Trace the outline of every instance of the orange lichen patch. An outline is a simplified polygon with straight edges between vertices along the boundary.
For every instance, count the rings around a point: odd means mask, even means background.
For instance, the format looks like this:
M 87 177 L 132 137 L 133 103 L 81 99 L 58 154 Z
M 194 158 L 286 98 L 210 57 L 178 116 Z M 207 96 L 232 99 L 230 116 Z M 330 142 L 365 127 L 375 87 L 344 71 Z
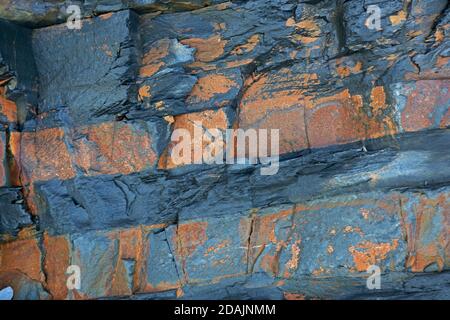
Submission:
M 356 269 L 359 272 L 365 272 L 372 265 L 378 264 L 382 261 L 386 259 L 389 252 L 396 250 L 398 246 L 398 239 L 393 239 L 392 244 L 388 243 L 373 243 L 369 241 L 365 241 L 361 243 L 356 246 L 349 247 L 349 252 L 352 254 Z
M 138 93 L 138 100 L 142 102 L 144 99 L 145 98 L 150 98 L 151 96 L 150 90 L 150 86 L 146 85 L 141 87 L 140 86 Z
M 440 43 L 445 40 L 445 35 L 444 31 L 440 28 L 437 28 L 436 32 L 435 33 L 435 41 L 438 43 Z
M 197 249 L 197 248 L 205 243 L 207 239 L 207 232 L 208 222 L 190 222 L 188 223 L 183 223 L 178 226 L 174 241 L 176 245 L 177 252 L 183 261 L 190 257 Z
M 285 292 L 283 293 L 285 300 L 305 300 L 305 296 L 304 294 L 300 294 L 294 293 Z
M 297 243 L 292 244 L 291 249 L 291 259 L 287 262 L 286 267 L 291 270 L 296 270 L 298 267 L 298 265 L 300 257 L 300 250 L 299 246 L 301 242 L 301 240 L 299 240 L 295 242 Z
M 343 232 L 346 233 L 357 233 L 361 235 L 361 236 L 365 236 L 364 235 L 362 231 L 359 227 L 345 226 Z
M 111 11 L 110 13 L 106 13 L 98 16 L 100 17 L 98 18 L 101 18 L 103 20 L 107 20 L 113 16 L 113 14 Z
M 140 76 L 143 77 L 150 77 L 160 70 L 163 65 L 164 67 L 164 62 L 158 62 L 156 63 L 147 65 L 140 68 Z
M 75 171 L 72 165 L 70 155 L 65 142 L 65 136 L 64 131 L 60 128 L 52 128 L 50 129 L 39 130 L 35 132 L 13 132 L 11 136 L 11 149 L 15 159 L 20 163 L 21 181 L 26 184 L 38 181 L 44 181 L 56 178 L 64 180 L 75 177 Z
M 225 239 L 216 246 L 212 246 L 207 249 L 205 255 L 206 256 L 207 256 L 212 253 L 216 254 L 224 248 L 229 246 L 230 244 L 230 240 Z
M 210 64 L 198 61 L 194 61 L 196 62 L 191 63 L 186 66 L 193 70 L 192 71 L 193 74 L 197 74 L 201 72 L 202 71 L 210 71 L 215 70 L 217 69 L 217 65 L 213 64 Z
M 249 64 L 253 62 L 253 59 L 245 59 L 243 60 L 238 60 L 227 62 L 225 66 L 227 67 L 225 68 L 233 68 L 238 67 Z
M 44 236 L 43 244 L 45 252 L 44 261 L 44 269 L 46 276 L 46 287 L 54 299 L 61 300 L 67 298 L 68 290 L 66 284 L 67 275 L 65 273 L 70 263 L 70 254 L 69 241 L 63 236 L 53 237 L 45 233 Z
M 176 121 L 175 120 L 173 116 L 164 116 L 163 118 L 167 123 L 172 124 Z
M 337 65 L 336 70 L 339 76 L 342 78 L 350 76 L 351 74 L 355 74 L 361 72 L 362 68 L 362 63 L 359 61 L 352 67 L 340 64 L 342 63 L 338 61 L 337 60 Z
M 183 39 L 185 40 L 179 41 L 183 44 L 191 47 L 196 49 L 195 57 L 196 61 L 205 62 L 210 62 L 215 60 L 219 57 L 224 53 L 224 49 L 227 42 L 226 40 L 222 40 L 219 34 L 206 39 L 198 38 Z
M 309 35 L 316 37 L 320 36 L 320 29 L 319 27 L 314 20 L 302 20 L 298 22 L 296 22 L 294 18 L 293 19 L 292 17 L 287 20 L 285 25 L 288 27 L 294 27 L 297 29 L 301 29 L 307 31 Z
M 364 139 L 366 133 L 364 125 L 361 120 L 360 105 L 354 104 L 360 102 L 352 98 L 348 90 L 346 90 L 336 95 L 318 99 L 312 102 L 311 107 L 307 109 L 306 120 L 306 124 L 310 145 L 313 147 L 321 147 L 331 145 L 351 142 Z
M 419 36 L 423 34 L 424 33 L 420 30 L 416 30 L 418 31 L 411 31 L 407 33 L 407 36 L 410 38 L 414 38 Z
M 368 118 L 368 122 L 366 126 L 367 133 L 365 138 L 377 138 L 387 136 L 389 135 L 392 136 L 398 132 L 398 129 L 395 121 L 394 121 L 392 113 L 388 113 L 379 117 Z
M 290 248 L 291 254 L 290 260 L 286 263 L 283 275 L 285 278 L 289 277 L 291 272 L 297 269 L 300 256 L 300 247 L 301 240 L 297 239 L 297 235 L 293 235 L 292 231 L 295 226 L 291 225 L 291 230 L 286 235 L 284 231 L 277 232 L 276 227 L 280 221 L 291 219 L 290 218 L 293 213 L 292 208 L 273 213 L 255 216 L 251 216 L 250 222 L 248 218 L 241 220 L 241 237 L 242 245 L 247 248 L 246 262 L 250 273 L 255 267 L 255 263 L 260 261 L 259 266 L 266 272 L 274 276 L 279 276 L 280 271 L 280 256 L 283 250 L 289 248 L 289 243 L 293 243 Z M 249 233 L 252 236 L 249 238 Z
M 228 123 L 227 116 L 223 110 L 219 109 L 220 110 L 207 110 L 202 112 L 185 114 L 174 117 L 173 130 L 183 129 L 189 132 L 191 151 L 191 158 L 185 162 L 181 158 L 179 162 L 172 157 L 183 157 L 183 154 L 171 154 L 178 143 L 186 143 L 183 139 L 187 138 L 183 136 L 180 140 L 170 143 L 160 160 L 158 167 L 161 169 L 169 169 L 188 164 L 199 163 L 203 158 L 203 161 L 210 160 L 207 156 L 206 159 L 202 151 L 213 143 L 207 139 L 203 139 L 202 131 L 207 135 L 210 134 L 212 129 L 217 129 L 223 133 L 228 127 Z M 211 152 L 213 157 L 215 156 L 215 152 Z M 216 145 L 220 145 L 218 141 Z M 199 147 L 203 145 L 203 149 Z
M 304 36 L 296 34 L 291 37 L 298 42 L 304 44 L 309 44 L 314 42 L 321 38 L 319 37 L 314 37 Z
M 428 267 L 435 264 L 440 272 L 450 265 L 449 253 L 450 241 L 449 235 L 450 233 L 450 205 L 448 193 L 439 193 L 435 198 L 430 198 L 423 196 L 418 196 L 418 202 L 413 208 L 415 219 L 415 226 L 409 225 L 407 229 L 408 248 L 409 254 L 406 266 L 410 268 L 414 272 L 423 272 Z
M 192 90 L 188 99 L 188 101 L 192 100 L 197 101 L 207 101 L 214 97 L 215 95 L 220 94 L 224 94 L 231 90 L 232 87 L 239 87 L 237 83 L 221 74 L 211 74 L 198 79 Z
M 145 53 L 142 59 L 142 66 L 140 69 L 140 77 L 150 77 L 154 74 L 159 71 L 161 67 L 165 65 L 164 61 L 162 61 L 169 53 L 170 39 L 163 39 L 156 41 L 147 53 Z
M 377 138 L 395 133 L 397 130 L 395 123 L 389 113 L 383 110 L 387 107 L 384 102 L 384 89 L 376 89 L 373 93 L 374 100 L 372 102 L 374 107 L 383 112 L 382 113 L 370 116 L 363 110 L 363 100 L 361 95 L 351 96 L 348 90 L 343 91 L 333 96 L 316 99 L 308 101 L 306 124 L 310 145 L 313 147 L 319 147 L 337 144 L 347 143 L 370 138 Z M 326 136 L 322 132 L 327 132 Z
M 330 270 L 326 269 L 321 266 L 319 266 L 319 268 L 312 271 L 312 275 L 316 277 L 318 277 L 325 274 L 330 273 Z
M 24 239 L 0 244 L 0 274 L 12 271 L 18 271 L 24 274 L 30 278 L 37 281 L 42 282 L 44 278 L 41 268 L 41 253 L 36 239 Z
M 266 141 L 270 141 L 270 134 L 269 130 L 274 129 L 279 129 L 279 154 L 287 153 L 302 150 L 308 148 L 308 142 L 304 119 L 304 107 L 300 107 L 290 110 L 274 111 L 258 121 L 258 122 L 250 128 L 259 129 L 267 129 L 269 133 Z M 258 132 L 258 139 L 263 138 L 263 133 Z M 277 156 L 274 154 L 269 154 L 272 156 Z M 270 146 L 267 147 L 270 151 Z
M 6 117 L 9 122 L 13 123 L 17 122 L 17 106 L 14 102 L 10 100 L 5 97 L 5 91 L 4 87 L 0 87 L 0 116 L 3 115 Z
M 178 288 L 176 291 L 176 297 L 179 298 L 183 297 L 184 296 L 184 292 L 183 292 L 182 288 Z
M 319 83 L 318 78 L 316 74 L 307 74 L 291 75 L 288 70 L 282 70 L 281 74 L 273 76 L 269 79 L 266 75 L 256 79 L 251 83 L 247 83 L 248 87 L 241 100 L 239 118 L 239 127 L 243 129 L 280 129 L 280 153 L 284 153 L 301 150 L 308 147 L 304 118 L 305 100 L 302 89 L 294 90 L 290 89 L 285 89 L 284 86 L 290 87 L 294 86 L 305 87 Z
M 401 124 L 403 129 L 408 132 L 416 131 L 433 127 L 437 121 L 439 114 L 439 109 L 447 108 L 446 104 L 450 98 L 450 80 L 422 80 L 415 83 L 415 89 L 410 93 L 405 107 L 401 115 Z
M 75 163 L 88 175 L 109 174 L 115 174 L 117 173 L 128 174 L 144 170 L 153 166 L 156 161 L 156 154 L 152 148 L 152 140 L 144 124 L 142 126 L 119 122 L 108 122 L 95 125 L 75 129 L 75 133 L 83 137 L 73 142 L 74 148 Z
M 435 66 L 438 68 L 442 68 L 446 66 L 450 63 L 450 57 L 446 57 L 438 56 L 436 60 Z
M 245 53 L 247 53 L 255 49 L 255 47 L 259 44 L 260 40 L 260 35 L 256 34 L 250 37 L 245 44 L 235 47 L 231 52 L 231 54 L 236 55 L 241 55 Z
M 371 94 L 371 104 L 372 110 L 375 115 L 379 115 L 382 114 L 386 107 L 386 95 L 383 86 L 377 86 L 372 89 Z
M 405 11 L 401 10 L 395 15 L 391 15 L 389 18 L 391 24 L 395 26 L 400 24 L 405 21 L 406 21 L 407 15 L 407 14 Z
M 0 131 L 0 187 L 4 186 L 7 182 L 6 171 L 4 166 L 6 162 L 6 140 L 5 133 Z

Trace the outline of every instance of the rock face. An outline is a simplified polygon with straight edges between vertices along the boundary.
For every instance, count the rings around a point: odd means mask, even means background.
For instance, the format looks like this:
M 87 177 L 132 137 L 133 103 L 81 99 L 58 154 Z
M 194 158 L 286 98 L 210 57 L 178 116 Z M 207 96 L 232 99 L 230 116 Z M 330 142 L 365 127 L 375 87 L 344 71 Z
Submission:
M 0 288 L 13 287 L 15 299 L 92 299 L 96 298 L 275 299 L 426 298 L 449 299 L 450 246 L 449 241 L 450 215 L 450 10 L 447 0 L 307 1 L 276 0 L 222 1 L 80 1 L 82 29 L 68 29 L 65 22 L 67 15 L 65 1 L 44 1 L 31 5 L 29 1 L 9 0 L 0 4 L 0 246 Z M 199 121 L 205 131 L 236 129 L 279 129 L 279 171 L 273 176 L 260 175 L 261 164 L 178 164 L 169 157 L 174 147 L 170 137 L 176 128 L 194 132 Z M 370 290 L 366 287 L 367 269 L 375 264 L 381 271 L 381 290 Z M 79 266 L 81 283 L 76 290 L 67 286 L 67 267 Z M 380 10 L 380 30 L 370 27 L 372 4 Z

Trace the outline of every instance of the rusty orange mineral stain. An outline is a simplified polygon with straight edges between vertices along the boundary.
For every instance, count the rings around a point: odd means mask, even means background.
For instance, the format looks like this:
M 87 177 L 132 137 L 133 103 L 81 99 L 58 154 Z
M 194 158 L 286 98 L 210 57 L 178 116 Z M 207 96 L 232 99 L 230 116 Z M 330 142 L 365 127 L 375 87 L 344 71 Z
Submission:
M 140 77 L 150 77 L 160 70 L 165 64 L 163 60 L 169 53 L 170 39 L 162 39 L 155 42 L 147 53 L 145 53 L 142 59 L 142 66 L 140 69 Z
M 398 246 L 398 239 L 393 239 L 392 244 L 388 243 L 374 243 L 369 241 L 365 241 L 355 246 L 349 247 L 349 252 L 352 254 L 355 265 L 357 271 L 362 272 L 367 271 L 368 267 L 386 259 L 389 252 L 396 250 Z
M 222 241 L 216 246 L 212 246 L 210 247 L 206 250 L 205 256 L 207 256 L 212 253 L 215 254 L 220 251 L 224 248 L 228 247 L 230 244 L 230 240 L 226 239 Z
M 56 237 L 48 235 L 48 233 L 44 233 L 43 242 L 43 246 L 45 250 L 44 263 L 44 268 L 46 276 L 46 287 L 51 294 L 53 299 L 62 300 L 67 297 L 68 291 L 66 284 L 67 276 L 65 272 L 70 264 L 70 250 L 69 243 L 65 236 L 56 236 Z
M 25 239 L 21 240 L 0 244 L 0 274 L 15 271 L 21 272 L 33 280 L 40 282 L 44 281 L 44 276 L 41 270 L 41 253 L 36 239 Z
M 351 74 L 355 74 L 361 72 L 362 68 L 362 62 L 358 61 L 353 67 L 345 66 L 344 66 L 340 64 L 342 63 L 337 61 L 338 67 L 336 68 L 338 75 L 342 78 L 350 76 Z
M 116 296 L 129 295 L 136 291 L 145 290 L 146 284 L 146 273 L 145 271 L 146 255 L 147 248 L 144 244 L 142 228 L 138 227 L 116 231 L 111 232 L 110 237 L 112 241 L 119 240 L 118 258 L 113 273 L 109 290 L 107 295 Z M 124 261 L 134 261 L 135 267 L 132 275 L 129 275 L 124 263 Z M 147 226 L 149 228 L 155 226 Z
M 177 243 L 177 252 L 185 259 L 192 255 L 196 250 L 197 248 L 205 243 L 207 239 L 206 230 L 207 232 L 208 222 L 191 222 L 187 223 L 179 224 L 176 235 L 175 243 Z
M 401 123 L 404 130 L 408 132 L 417 131 L 428 128 L 433 126 L 434 119 L 437 108 L 450 98 L 450 81 L 446 80 L 420 80 L 415 83 L 415 89 L 409 94 L 406 105 L 401 116 Z
M 303 294 L 293 293 L 285 292 L 283 293 L 285 300 L 305 300 L 305 295 Z
M 407 15 L 405 11 L 401 10 L 396 15 L 392 15 L 389 17 L 391 24 L 395 26 L 400 24 L 405 21 L 406 21 Z
M 253 62 L 253 59 L 243 59 L 245 60 L 240 60 L 230 61 L 226 63 L 226 68 L 233 68 L 238 67 L 249 64 Z
M 203 159 L 203 152 L 197 148 L 195 148 L 195 145 L 202 145 L 203 149 L 212 143 L 206 139 L 202 139 L 202 137 L 196 137 L 195 132 L 196 123 L 201 124 L 201 128 L 198 128 L 206 131 L 210 129 L 218 129 L 222 131 L 226 130 L 228 126 L 228 118 L 222 108 L 218 110 L 208 110 L 201 112 L 184 114 L 174 117 L 173 130 L 182 129 L 186 129 L 192 138 L 191 158 L 189 164 L 194 163 L 194 159 Z M 186 164 L 177 164 L 172 161 L 171 153 L 176 144 L 177 143 L 170 143 L 164 152 L 158 165 L 158 169 L 170 169 Z
M 450 230 L 450 220 L 449 216 L 450 210 L 450 203 L 448 200 L 449 194 L 444 192 L 439 194 L 435 197 L 431 198 L 424 196 L 420 196 L 418 204 L 413 207 L 416 220 L 414 229 L 411 225 L 407 229 L 407 235 L 409 255 L 406 266 L 410 268 L 414 272 L 423 272 L 430 265 L 435 264 L 438 270 L 442 271 L 445 267 L 449 265 L 449 239 L 448 235 Z M 440 218 L 441 222 L 440 227 L 435 226 L 436 218 Z
M 73 142 L 75 149 L 74 155 L 76 164 L 84 171 L 86 175 L 111 174 L 119 173 L 126 174 L 141 171 L 154 165 L 156 161 L 156 154 L 152 147 L 152 141 L 148 132 L 143 128 L 126 123 L 118 122 L 107 122 L 101 124 L 77 128 L 77 132 L 86 137 Z
M 346 90 L 333 96 L 328 97 L 324 97 L 308 102 L 308 106 L 306 116 L 307 121 L 306 123 L 310 145 L 313 147 L 321 147 L 336 144 L 347 143 L 365 139 L 366 137 L 366 129 L 365 125 L 368 121 L 367 115 L 362 111 L 362 99 L 358 96 L 351 96 L 349 91 Z M 327 132 L 326 136 L 322 132 Z
M 142 102 L 144 99 L 145 98 L 149 98 L 151 97 L 150 90 L 150 86 L 146 85 L 139 88 L 138 96 L 138 100 Z
M 110 13 L 106 13 L 98 16 L 100 17 L 99 18 L 103 19 L 101 20 L 106 20 L 110 19 L 113 15 L 113 14 L 111 11 Z
M 436 60 L 436 64 L 435 64 L 437 68 L 442 68 L 449 64 L 450 62 L 450 57 L 446 57 L 438 56 Z
M 71 158 L 65 142 L 65 135 L 63 129 L 59 128 L 52 128 L 30 132 L 12 133 L 12 151 L 14 158 L 20 160 L 21 172 L 21 181 L 24 183 L 31 183 L 37 181 L 44 181 L 56 178 L 64 180 L 75 177 L 75 171 L 72 165 Z
M 224 49 L 227 42 L 226 40 L 222 40 L 219 34 L 206 39 L 198 38 L 183 39 L 185 40 L 179 41 L 183 44 L 196 49 L 195 57 L 197 61 L 203 62 L 207 62 L 214 61 L 224 53 Z
M 245 44 L 238 46 L 231 51 L 231 54 L 237 55 L 241 55 L 245 53 L 247 53 L 255 49 L 258 44 L 259 44 L 260 40 L 260 35 L 256 34 L 250 37 Z
M 224 94 L 231 90 L 233 87 L 237 88 L 238 84 L 232 80 L 220 74 L 211 74 L 198 79 L 191 92 L 188 100 L 194 99 L 200 101 L 207 101 L 214 97 L 215 95 L 220 94 Z
M 5 91 L 6 91 L 4 87 L 0 87 L 0 115 L 3 114 L 8 120 L 8 121 L 13 123 L 17 122 L 17 107 L 15 103 L 5 97 Z
M 381 113 L 386 107 L 386 97 L 385 93 L 384 88 L 383 86 L 377 86 L 372 89 L 371 94 L 371 105 L 374 113 L 377 114 L 381 114 Z

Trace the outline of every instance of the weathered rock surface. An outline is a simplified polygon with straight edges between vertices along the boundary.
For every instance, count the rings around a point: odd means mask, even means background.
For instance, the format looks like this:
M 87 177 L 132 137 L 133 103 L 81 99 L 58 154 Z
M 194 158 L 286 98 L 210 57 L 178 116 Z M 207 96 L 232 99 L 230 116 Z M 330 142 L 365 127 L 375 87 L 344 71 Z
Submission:
M 31 5 L 28 1 L 10 0 L 0 5 L 0 102 L 0 287 L 13 286 L 16 299 L 85 299 L 98 298 L 165 299 L 258 298 L 283 299 L 325 298 L 449 299 L 450 145 L 450 18 L 448 0 L 308 1 L 272 0 L 231 1 L 79 1 L 84 19 L 80 30 L 69 30 L 63 22 L 67 17 L 65 1 L 44 1 Z M 169 138 L 176 128 L 194 132 L 198 120 L 204 129 L 280 129 L 280 168 L 274 176 L 261 176 L 260 165 L 191 165 L 174 163 L 169 156 L 174 147 Z M 367 290 L 367 268 L 373 264 L 381 267 L 382 290 Z M 367 28 L 367 6 L 373 4 L 381 8 L 381 31 Z M 68 290 L 66 268 L 79 265 L 82 277 L 80 290 Z

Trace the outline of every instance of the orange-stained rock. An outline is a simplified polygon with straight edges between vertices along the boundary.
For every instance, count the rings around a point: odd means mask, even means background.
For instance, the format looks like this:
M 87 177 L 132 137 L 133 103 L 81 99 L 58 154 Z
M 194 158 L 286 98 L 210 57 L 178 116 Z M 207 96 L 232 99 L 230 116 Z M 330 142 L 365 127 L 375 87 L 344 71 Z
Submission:
M 41 270 L 41 252 L 38 245 L 37 239 L 33 238 L 31 239 L 24 239 L 0 244 L 0 274 L 12 271 L 18 271 L 24 274 L 33 280 L 40 282 L 44 281 L 44 276 Z
M 66 283 L 68 276 L 65 272 L 70 264 L 70 246 L 66 236 L 51 236 L 46 233 L 44 233 L 43 244 L 45 252 L 44 261 L 44 271 L 46 275 L 46 287 L 54 299 L 58 300 L 67 299 L 68 291 Z
M 112 275 L 111 284 L 108 295 L 113 296 L 121 296 L 128 295 L 145 286 L 145 277 L 144 273 L 145 263 L 144 258 L 145 260 L 143 237 L 141 228 L 137 227 L 118 231 L 111 234 L 113 239 L 117 239 L 119 243 L 118 258 Z M 132 266 L 132 270 L 130 270 L 130 266 Z
M 185 39 L 179 42 L 183 44 L 196 49 L 195 57 L 196 61 L 203 62 L 210 62 L 215 60 L 221 56 L 224 52 L 225 45 L 227 44 L 227 40 L 222 40 L 219 35 L 215 35 L 206 39 L 199 38 L 195 38 Z
M 62 128 L 53 128 L 49 129 L 39 130 L 35 132 L 13 132 L 11 136 L 11 147 L 14 158 L 19 162 L 22 184 L 28 184 L 39 181 L 44 181 L 52 179 L 69 179 L 75 177 L 75 171 L 72 165 L 71 158 L 65 140 L 65 134 Z
M 0 119 L 2 115 L 3 116 L 11 123 L 13 123 L 17 122 L 17 106 L 14 102 L 10 100 L 5 97 L 5 89 L 4 87 L 0 87 Z
M 208 226 L 208 222 L 188 222 L 188 223 L 179 224 L 176 234 L 177 239 L 173 240 L 177 245 L 177 251 L 181 257 L 185 258 L 193 254 L 197 247 L 205 243 L 207 239 L 206 234 L 206 230 Z
M 165 64 L 163 60 L 169 53 L 170 39 L 160 39 L 154 44 L 149 51 L 145 53 L 142 59 L 142 65 L 140 69 L 140 77 L 150 77 L 161 69 Z
M 212 75 L 207 75 L 198 79 L 192 90 L 188 99 L 188 102 L 193 101 L 207 101 L 214 97 L 215 95 L 220 94 L 224 94 L 230 91 L 232 87 L 238 87 L 237 83 L 221 74 L 210 74 Z
M 174 117 L 173 130 L 183 129 L 188 131 L 191 142 L 191 157 L 189 162 L 185 163 L 180 160 L 174 160 L 172 157 L 172 152 L 177 144 L 182 142 L 184 138 L 178 140 L 172 141 L 164 152 L 164 156 L 160 159 L 159 166 L 160 169 L 171 169 L 178 166 L 197 163 L 194 161 L 200 161 L 213 160 L 208 158 L 203 157 L 201 148 L 197 148 L 196 146 L 203 146 L 203 151 L 212 143 L 207 139 L 203 139 L 202 136 L 195 133 L 203 130 L 207 137 L 211 129 L 218 129 L 222 134 L 221 138 L 225 139 L 225 131 L 228 127 L 228 117 L 222 108 L 218 110 L 208 110 L 201 112 L 185 114 Z M 174 158 L 178 155 L 174 153 Z M 224 146 L 220 149 L 224 150 Z M 216 153 L 212 153 L 214 157 Z
M 437 271 L 441 271 L 450 266 L 450 204 L 448 191 L 429 196 L 425 194 L 408 199 L 403 200 L 406 206 L 406 209 L 413 218 L 410 218 L 405 227 L 407 235 L 409 255 L 406 266 L 414 272 L 422 272 L 433 265 Z
M 266 77 L 261 77 L 251 84 L 244 94 L 241 101 L 239 116 L 239 128 L 246 130 L 249 129 L 279 129 L 279 134 L 280 138 L 279 145 L 279 150 L 280 154 L 302 150 L 308 147 L 308 143 L 304 118 L 304 106 L 302 90 L 276 90 L 277 87 L 276 82 L 281 80 L 276 77 L 269 79 Z M 294 79 L 300 83 L 317 82 L 317 75 L 296 75 Z
M 306 114 L 306 123 L 309 140 L 311 147 L 322 147 L 330 145 L 347 143 L 365 139 L 366 135 L 366 130 L 361 118 L 361 114 L 362 100 L 352 99 L 350 93 L 346 90 L 334 96 L 322 98 L 316 100 L 312 102 L 312 107 L 307 109 Z
M 242 246 L 247 247 L 247 272 L 252 272 L 262 270 L 272 276 L 277 277 L 284 277 L 288 278 L 298 267 L 300 256 L 300 251 L 299 246 L 301 242 L 301 235 L 289 231 L 294 230 L 294 225 L 281 230 L 277 230 L 277 225 L 284 222 L 290 221 L 294 212 L 292 207 L 288 207 L 280 211 L 270 211 L 261 215 L 260 214 L 241 220 L 241 236 Z M 280 256 L 283 251 L 288 251 L 290 254 L 290 258 L 285 265 L 280 263 Z M 247 233 L 249 237 L 245 237 Z
M 336 71 L 338 75 L 342 78 L 348 77 L 352 74 L 356 74 L 362 71 L 362 62 L 359 61 L 351 65 L 342 59 L 337 59 L 336 64 Z
M 240 45 L 234 48 L 231 52 L 231 54 L 236 55 L 242 55 L 242 54 L 250 52 L 255 49 L 255 48 L 259 43 L 261 39 L 260 40 L 260 35 L 256 34 L 249 37 L 246 43 L 242 45 Z
M 156 154 L 152 147 L 152 139 L 146 127 L 145 123 L 136 125 L 120 122 L 108 122 L 74 129 L 74 159 L 75 163 L 86 175 L 113 174 L 119 173 L 128 174 L 144 170 L 154 166 L 156 159 Z
M 362 242 L 356 246 L 349 247 L 349 252 L 352 254 L 354 263 L 357 271 L 362 272 L 366 272 L 368 268 L 372 265 L 378 265 L 381 261 L 385 260 L 389 252 L 397 249 L 398 245 L 398 240 L 394 239 L 391 243 L 374 243 L 367 241 Z
M 7 184 L 6 167 L 7 163 L 5 162 L 7 161 L 6 156 L 6 136 L 5 132 L 1 131 L 0 132 L 0 187 L 5 186 L 6 182 Z
M 309 101 L 306 113 L 306 123 L 309 140 L 311 147 L 320 147 L 338 144 L 342 144 L 372 138 L 377 138 L 393 134 L 397 132 L 396 126 L 386 104 L 384 90 L 382 87 L 375 87 L 372 91 L 370 104 L 372 109 L 372 114 L 370 117 L 363 108 L 363 99 L 361 95 L 351 95 L 347 89 L 333 96 L 325 97 Z
M 172 240 L 175 245 L 175 251 L 181 264 L 183 270 L 187 270 L 186 269 L 187 262 L 190 256 L 194 254 L 194 253 L 198 247 L 206 243 L 207 239 L 207 234 L 208 222 L 189 221 L 185 223 L 179 224 Z M 188 282 L 188 274 L 183 271 L 184 282 Z
M 401 114 L 401 124 L 404 131 L 408 132 L 439 127 L 445 127 L 450 125 L 450 118 L 449 114 L 450 104 L 450 80 L 420 80 L 415 83 L 414 88 L 407 98 L 406 106 L 405 107 Z
M 284 292 L 283 294 L 285 299 L 288 300 L 305 300 L 305 295 L 303 294 L 294 293 Z

